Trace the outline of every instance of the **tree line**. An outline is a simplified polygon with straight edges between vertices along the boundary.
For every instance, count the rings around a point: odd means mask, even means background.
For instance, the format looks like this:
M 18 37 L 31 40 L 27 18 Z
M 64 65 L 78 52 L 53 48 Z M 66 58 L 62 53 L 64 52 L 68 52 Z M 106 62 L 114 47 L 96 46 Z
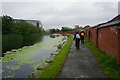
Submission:
M 6 15 L 4 17 L 4 15 L 0 17 L 2 21 L 2 34 L 19 34 L 25 36 L 29 35 L 30 34 L 42 33 L 42 29 L 35 26 L 30 23 L 27 22 L 23 20 L 17 21 L 13 21 L 15 20 L 11 17 Z
M 50 31 L 49 29 L 50 33 L 59 32 L 64 32 L 73 31 L 74 29 L 67 27 L 62 27 L 60 31 L 60 29 L 50 29 Z

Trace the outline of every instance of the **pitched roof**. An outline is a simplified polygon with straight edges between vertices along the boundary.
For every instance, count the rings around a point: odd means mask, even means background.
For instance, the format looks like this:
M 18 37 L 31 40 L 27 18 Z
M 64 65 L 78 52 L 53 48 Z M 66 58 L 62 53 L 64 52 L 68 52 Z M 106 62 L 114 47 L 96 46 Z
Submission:
M 110 22 L 116 21 L 120 20 L 120 13 L 119 15 L 112 19 L 113 20 L 107 21 Z
M 96 30 L 98 28 L 107 27 L 111 25 L 113 25 L 120 24 L 120 13 L 119 15 L 115 17 L 109 21 L 102 23 L 99 24 L 91 27 L 86 30 L 96 27 Z
M 115 25 L 119 24 L 120 26 L 120 15 L 117 16 L 111 20 L 107 22 L 106 23 L 99 26 L 98 28 L 107 27 L 113 25 Z

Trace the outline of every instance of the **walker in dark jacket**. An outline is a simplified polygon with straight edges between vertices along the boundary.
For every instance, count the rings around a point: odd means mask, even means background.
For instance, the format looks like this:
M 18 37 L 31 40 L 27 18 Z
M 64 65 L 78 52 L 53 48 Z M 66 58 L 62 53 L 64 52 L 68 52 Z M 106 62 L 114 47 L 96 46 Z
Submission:
M 79 34 L 79 36 L 80 36 L 79 32 L 76 32 L 75 36 L 74 34 L 74 39 L 72 39 L 76 41 L 75 42 L 76 49 L 79 49 L 80 38 L 76 38 L 76 35 Z
M 81 39 L 81 43 L 84 43 L 84 36 L 86 34 L 83 32 L 82 31 L 80 34 Z M 84 34 L 84 35 L 81 35 L 81 34 L 82 33 Z

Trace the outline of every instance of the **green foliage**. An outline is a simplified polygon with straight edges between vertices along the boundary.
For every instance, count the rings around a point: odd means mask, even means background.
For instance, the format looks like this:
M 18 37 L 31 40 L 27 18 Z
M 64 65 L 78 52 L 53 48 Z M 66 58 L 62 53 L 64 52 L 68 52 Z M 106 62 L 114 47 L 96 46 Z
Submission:
M 58 29 L 56 29 L 56 32 L 60 32 L 60 30 Z
M 50 29 L 50 33 L 59 32 L 61 31 L 58 29 Z
M 50 33 L 54 33 L 55 31 L 55 29 L 50 29 Z
M 61 31 L 65 32 L 68 31 L 72 31 L 74 29 L 67 27 L 62 27 Z
M 118 65 L 115 59 L 116 58 L 111 57 L 106 55 L 106 53 L 98 48 L 99 47 L 94 46 L 94 44 L 89 41 L 86 39 L 85 38 L 85 43 L 87 47 L 91 50 L 94 55 L 95 55 L 98 62 L 99 65 L 100 63 L 100 65 L 104 70 L 105 73 L 112 78 L 115 78 L 116 80 L 120 80 L 120 65 Z
M 27 35 L 31 34 L 35 33 L 33 34 L 37 33 L 41 33 L 42 32 L 41 28 L 39 28 L 35 26 L 30 23 L 28 23 L 25 21 L 24 20 L 18 21 L 15 22 L 11 17 L 6 15 L 5 17 L 4 15 L 0 18 L 2 18 L 2 33 L 5 34 L 11 34 L 9 33 L 16 34 L 20 34 L 24 36 L 29 36 Z
M 69 37 L 69 41 L 67 43 L 60 51 L 56 57 L 55 56 L 54 62 L 52 62 L 49 66 L 45 67 L 43 72 L 41 74 L 38 79 L 38 80 L 42 80 L 40 79 L 39 78 L 56 78 L 56 77 L 60 72 L 64 63 L 64 62 L 66 59 L 68 53 L 71 45 L 72 43 L 73 38 L 72 37 L 71 35 L 66 35 Z
M 9 16 L 4 16 L 3 14 L 2 19 L 2 33 L 5 34 L 12 33 L 13 30 L 11 29 L 16 26 L 12 26 L 14 25 L 14 20 Z
M 68 27 L 62 27 L 62 29 L 61 30 L 57 29 L 50 29 L 50 33 L 59 32 L 63 31 L 61 32 L 73 31 L 73 29 Z
M 22 35 L 25 36 L 30 35 L 28 34 L 39 33 L 40 32 L 40 28 L 39 28 L 35 26 L 30 23 L 28 23 L 24 21 L 20 21 L 15 23 L 17 27 L 16 27 L 14 31 L 16 31 L 13 33 L 17 33 Z

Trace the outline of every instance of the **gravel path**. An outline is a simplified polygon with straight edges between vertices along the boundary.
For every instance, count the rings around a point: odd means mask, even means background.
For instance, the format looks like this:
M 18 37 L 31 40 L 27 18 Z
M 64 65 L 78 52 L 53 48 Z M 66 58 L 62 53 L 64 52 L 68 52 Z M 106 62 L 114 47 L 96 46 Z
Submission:
M 71 48 L 66 61 L 65 61 L 64 65 L 60 74 L 57 78 L 107 78 L 107 77 L 104 73 L 102 69 L 98 64 L 95 58 L 95 57 L 89 49 L 83 44 L 81 45 L 80 43 L 80 48 L 79 50 L 75 48 L 75 43 L 74 40 L 71 46 Z M 105 79 L 108 80 L 110 79 Z

